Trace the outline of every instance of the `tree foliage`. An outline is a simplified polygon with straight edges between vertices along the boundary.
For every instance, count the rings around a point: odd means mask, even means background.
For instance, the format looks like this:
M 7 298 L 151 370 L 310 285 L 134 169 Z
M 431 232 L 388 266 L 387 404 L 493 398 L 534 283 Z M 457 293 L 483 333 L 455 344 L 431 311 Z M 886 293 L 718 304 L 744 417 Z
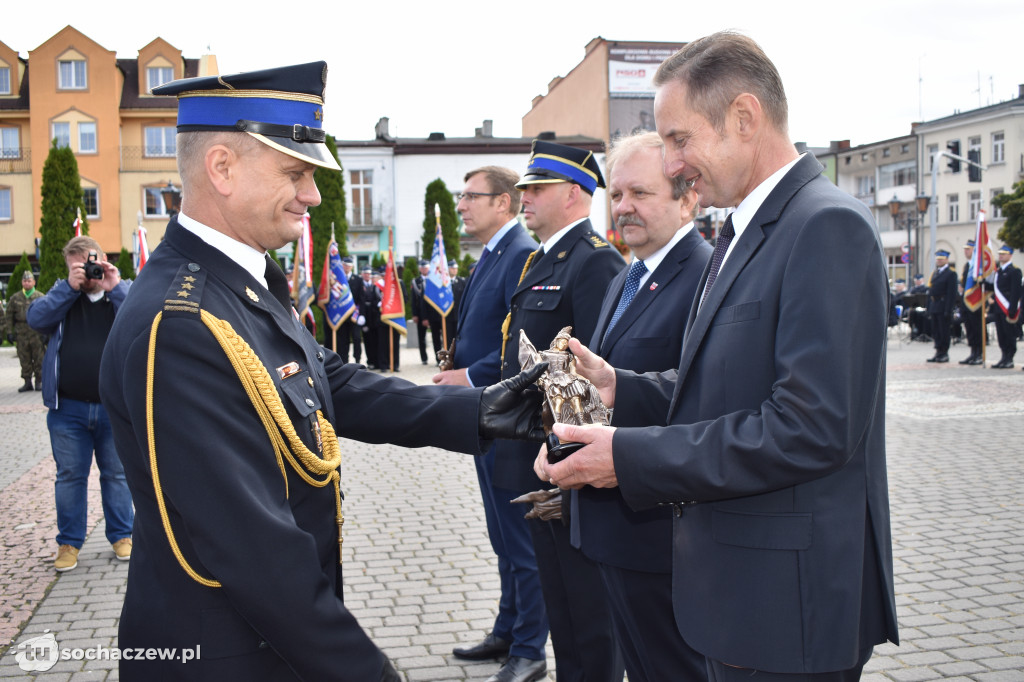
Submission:
M 54 140 L 43 167 L 41 188 L 40 261 L 40 273 L 37 286 L 42 291 L 47 291 L 56 280 L 67 276 L 67 267 L 62 252 L 65 245 L 74 235 L 74 223 L 78 210 L 82 215 L 82 234 L 89 234 L 78 166 L 73 151 L 68 147 L 58 147 Z
M 422 258 L 431 260 L 436 231 L 435 203 L 440 209 L 440 216 L 446 259 L 458 259 L 460 254 L 458 228 L 460 223 L 454 199 L 442 179 L 438 178 L 430 183 L 426 188 L 425 201 L 425 215 L 423 223 L 422 248 Z
M 313 240 L 312 278 L 314 287 L 319 286 L 327 248 L 331 238 L 332 222 L 339 250 L 342 256 L 347 255 L 347 236 L 348 226 L 346 216 L 346 200 L 344 190 L 344 171 L 340 172 L 324 168 L 317 167 L 314 173 L 314 179 L 321 196 L 321 204 L 309 208 L 310 221 Z M 327 136 L 326 143 L 333 157 L 338 160 L 336 143 L 332 136 Z
M 128 279 L 133 280 L 137 277 L 134 265 L 134 259 L 131 253 L 124 247 L 122 247 L 117 261 L 114 265 L 118 268 L 121 279 Z
M 1005 193 L 998 195 L 992 199 L 992 203 L 1001 209 L 1003 215 L 1006 219 L 998 234 L 998 238 L 1004 243 L 1016 249 L 1024 249 L 1024 181 L 1019 181 L 1014 184 L 1012 193 Z
M 8 302 L 16 292 L 21 290 L 21 283 L 22 273 L 26 271 L 32 271 L 30 262 L 27 253 L 23 252 L 21 258 L 13 270 L 7 286 L 6 298 Z

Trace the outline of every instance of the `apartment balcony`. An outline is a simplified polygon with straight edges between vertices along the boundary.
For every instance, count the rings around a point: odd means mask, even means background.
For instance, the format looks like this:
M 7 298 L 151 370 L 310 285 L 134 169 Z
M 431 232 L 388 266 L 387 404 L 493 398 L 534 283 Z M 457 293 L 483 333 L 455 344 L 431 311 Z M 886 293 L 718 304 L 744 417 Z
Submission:
M 162 151 L 156 153 L 144 146 L 121 146 L 121 171 L 169 171 L 176 172 L 177 168 L 175 153 Z
M 347 212 L 347 217 L 350 230 L 359 231 L 377 231 L 381 228 L 393 224 L 393 207 L 379 204 L 369 209 L 349 206 Z
M 13 148 L 0 150 L 0 174 L 31 173 L 31 152 L 30 148 Z

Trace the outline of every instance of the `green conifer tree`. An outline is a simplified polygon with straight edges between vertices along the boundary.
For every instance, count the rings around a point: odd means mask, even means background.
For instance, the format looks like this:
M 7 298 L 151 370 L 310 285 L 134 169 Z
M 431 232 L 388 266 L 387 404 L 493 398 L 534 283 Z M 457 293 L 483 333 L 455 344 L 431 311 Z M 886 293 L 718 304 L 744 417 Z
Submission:
M 22 273 L 26 271 L 32 271 L 30 262 L 27 253 L 23 252 L 21 258 L 13 270 L 7 285 L 6 299 L 8 302 L 16 292 L 21 290 L 21 281 Z
M 40 259 L 40 272 L 36 286 L 42 291 L 47 291 L 56 280 L 66 277 L 67 267 L 62 251 L 67 242 L 74 236 L 74 221 L 79 210 L 82 216 L 82 234 L 89 234 L 78 166 L 73 151 L 68 147 L 58 147 L 54 139 L 43 167 L 41 188 Z M 105 259 L 105 254 L 97 254 L 101 259 Z
M 1013 186 L 1013 192 L 1000 194 L 993 198 L 992 203 L 1001 209 L 1003 215 L 1006 219 L 998 234 L 998 238 L 1004 243 L 1016 249 L 1024 249 L 1024 181 L 1018 181 Z
M 440 219 L 446 259 L 458 259 L 460 254 L 458 230 L 460 221 L 456 211 L 454 198 L 442 180 L 439 178 L 429 183 L 426 189 L 425 200 L 425 217 L 423 223 L 422 248 L 422 258 L 430 260 L 432 256 L 433 246 L 435 238 L 437 219 L 435 215 L 435 203 L 440 209 Z
M 122 247 L 117 261 L 115 265 L 118 269 L 122 279 L 127 279 L 134 280 L 136 277 L 136 272 L 134 266 L 134 259 L 131 253 L 124 247 Z

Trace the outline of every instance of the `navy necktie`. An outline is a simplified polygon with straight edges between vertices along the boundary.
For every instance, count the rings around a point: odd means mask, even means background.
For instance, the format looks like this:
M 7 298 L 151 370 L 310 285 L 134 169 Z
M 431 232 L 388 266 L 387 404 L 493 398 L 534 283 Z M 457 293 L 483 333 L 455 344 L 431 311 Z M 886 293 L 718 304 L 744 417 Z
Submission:
M 718 237 L 712 257 L 711 267 L 701 300 L 702 305 L 711 289 L 717 277 L 728 247 L 734 235 L 734 230 L 732 220 L 732 214 L 729 214 Z
M 474 272 L 478 271 L 486 260 L 490 253 L 490 248 L 485 247 L 482 252 L 480 258 L 475 267 Z
M 287 280 L 283 272 L 276 262 L 267 255 L 266 260 L 265 277 L 267 281 L 268 289 L 287 311 L 291 311 L 292 303 Z
M 626 278 L 625 285 L 616 308 L 606 330 L 605 339 L 627 308 L 637 292 L 640 280 L 647 271 L 646 266 L 642 260 L 635 260 L 632 264 Z

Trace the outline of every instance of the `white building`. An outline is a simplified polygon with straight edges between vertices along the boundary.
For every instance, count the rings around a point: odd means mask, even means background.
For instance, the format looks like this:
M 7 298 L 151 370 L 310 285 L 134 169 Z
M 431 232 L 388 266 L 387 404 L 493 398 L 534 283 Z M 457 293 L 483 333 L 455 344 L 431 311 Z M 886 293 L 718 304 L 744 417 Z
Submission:
M 395 260 L 421 256 L 423 252 L 421 242 L 426 208 L 424 204 L 427 185 L 440 177 L 453 194 L 462 190 L 465 172 L 486 165 L 505 166 L 521 174 L 526 170 L 533 138 L 494 138 L 491 133 L 491 121 L 486 120 L 473 137 L 448 138 L 444 133 L 433 133 L 427 138 L 394 138 L 389 135 L 387 117 L 377 123 L 374 139 L 364 141 L 336 140 L 338 155 L 344 171 L 348 223 L 348 250 L 361 264 L 369 260 L 374 253 L 386 252 L 388 244 L 388 226 L 394 227 Z M 604 144 L 602 140 L 580 136 L 558 136 L 542 133 L 540 137 L 595 152 L 603 169 L 604 163 Z M 606 198 L 603 190 L 596 190 L 591 218 L 599 233 L 607 222 Z M 463 251 L 478 257 L 482 246 L 474 240 L 467 238 L 462 241 Z

